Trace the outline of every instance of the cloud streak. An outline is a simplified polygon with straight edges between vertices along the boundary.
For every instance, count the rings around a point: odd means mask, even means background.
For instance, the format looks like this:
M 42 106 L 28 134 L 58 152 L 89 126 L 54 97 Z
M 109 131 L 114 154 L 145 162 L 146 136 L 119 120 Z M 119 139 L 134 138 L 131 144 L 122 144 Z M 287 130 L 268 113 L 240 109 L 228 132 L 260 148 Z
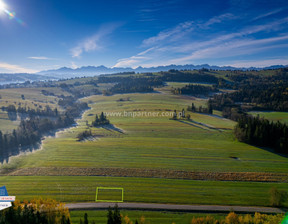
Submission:
M 33 69 L 25 68 L 18 65 L 15 65 L 3 62 L 0 62 L 0 69 L 4 69 L 6 71 L 13 73 L 34 73 L 39 72 Z
M 252 19 L 252 21 L 258 20 L 263 18 L 271 16 L 280 12 L 284 10 L 283 8 L 280 8 L 266 13 L 264 14 L 262 14 Z
M 223 58 L 232 61 L 227 57 L 237 57 L 245 55 L 253 55 L 270 50 L 275 51 L 278 49 L 287 49 L 288 45 L 288 28 L 287 30 L 288 17 L 280 18 L 282 19 L 259 22 L 263 18 L 276 14 L 282 10 L 278 9 L 261 15 L 253 15 L 252 20 L 258 20 L 250 25 L 239 26 L 238 29 L 233 29 L 234 32 L 224 31 L 220 28 L 219 32 L 207 33 L 207 29 L 214 28 L 223 25 L 231 20 L 242 20 L 241 16 L 235 16 L 231 13 L 226 13 L 211 18 L 206 21 L 199 22 L 191 21 L 183 22 L 172 28 L 164 30 L 153 36 L 142 41 L 141 48 L 145 48 L 141 52 L 131 57 L 118 60 L 115 67 L 130 66 L 130 67 L 175 64 L 197 63 L 202 62 L 207 63 Z M 263 61 L 271 62 L 273 61 L 264 58 Z M 278 61 L 281 59 L 275 59 L 274 61 Z
M 103 45 L 104 40 L 109 34 L 113 33 L 114 30 L 120 26 L 120 24 L 110 24 L 103 26 L 93 35 L 89 37 L 87 37 L 81 41 L 74 47 L 70 49 L 71 56 L 74 58 L 80 58 L 83 53 L 93 52 L 94 51 L 98 51 L 104 48 L 104 43 Z
M 154 45 L 164 41 L 172 42 L 182 37 L 193 30 L 194 30 L 193 22 L 191 21 L 186 21 L 188 22 L 181 23 L 177 26 L 174 28 L 166 30 L 161 32 L 156 36 L 146 39 L 142 42 L 142 46 L 145 47 Z
M 36 57 L 32 56 L 30 57 L 28 57 L 28 59 L 41 60 L 53 60 L 53 58 L 49 58 L 44 56 L 38 56 L 40 57 L 34 56 Z

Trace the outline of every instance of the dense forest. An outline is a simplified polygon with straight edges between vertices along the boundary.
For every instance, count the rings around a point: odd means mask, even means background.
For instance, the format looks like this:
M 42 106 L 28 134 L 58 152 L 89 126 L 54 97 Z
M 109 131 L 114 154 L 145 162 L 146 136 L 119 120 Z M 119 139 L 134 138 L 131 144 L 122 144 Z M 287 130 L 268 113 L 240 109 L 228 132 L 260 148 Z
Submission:
M 163 85 L 163 82 L 156 77 L 157 78 L 144 78 L 128 77 L 130 78 L 124 77 L 117 77 L 114 79 L 114 77 L 110 79 L 113 80 L 122 80 L 120 82 L 116 84 L 112 87 L 106 92 L 107 95 L 111 94 L 122 93 L 133 93 L 137 92 L 141 93 L 145 93 L 154 91 L 154 87 L 159 87 Z
M 267 85 L 269 84 L 263 85 L 247 86 L 242 88 L 235 92 L 218 95 L 214 95 L 213 100 L 215 108 L 221 109 L 228 106 L 234 106 L 241 103 L 243 109 L 252 110 L 265 110 L 284 111 L 288 112 L 288 82 L 287 84 L 277 85 Z
M 240 106 L 242 110 L 246 111 L 251 110 L 263 110 L 284 111 L 288 112 L 288 69 L 281 69 L 274 72 L 274 75 L 265 76 L 263 75 L 255 75 L 242 73 L 231 75 L 225 75 L 230 80 L 221 85 L 218 84 L 217 87 L 234 89 L 235 91 L 231 93 L 221 94 L 214 95 L 213 100 L 213 107 L 217 109 L 221 110 L 226 107 L 236 107 Z
M 288 125 L 278 122 L 275 123 L 263 118 L 248 116 L 241 116 L 239 119 L 237 124 L 234 130 L 235 135 L 238 140 L 246 143 L 263 147 L 267 147 L 274 148 L 276 152 L 288 154 Z
M 172 93 L 177 95 L 178 94 L 194 95 L 199 96 L 209 96 L 209 94 L 214 93 L 220 91 L 217 88 L 208 86 L 198 85 L 194 85 L 190 84 L 180 88 L 176 88 L 172 89 Z
M 209 83 L 218 84 L 218 78 L 214 76 L 209 74 L 205 74 L 205 72 L 203 72 L 207 70 L 199 70 L 199 73 L 193 73 L 182 71 L 174 70 L 170 70 L 167 72 L 159 72 L 160 76 L 160 79 L 164 82 L 185 82 L 198 83 L 196 82 L 203 83 Z
M 21 204 L 18 200 L 13 203 L 13 206 L 7 209 L 0 211 L 0 224 L 59 224 L 71 224 L 69 210 L 61 203 L 57 201 L 50 199 L 40 199 L 38 200 L 25 201 Z

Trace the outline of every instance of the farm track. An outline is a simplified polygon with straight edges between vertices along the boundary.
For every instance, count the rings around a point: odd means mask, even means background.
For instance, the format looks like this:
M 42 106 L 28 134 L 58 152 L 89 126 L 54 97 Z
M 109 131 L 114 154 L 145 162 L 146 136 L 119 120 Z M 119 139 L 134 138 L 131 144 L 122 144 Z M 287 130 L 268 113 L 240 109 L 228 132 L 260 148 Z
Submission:
M 199 180 L 222 181 L 242 181 L 265 182 L 281 182 L 288 183 L 288 173 L 277 173 L 255 172 L 199 172 L 183 171 L 160 169 L 152 169 L 130 168 L 88 168 L 66 167 L 40 167 L 38 168 L 24 168 L 16 170 L 12 170 L 6 173 L 0 174 L 3 176 L 66 176 L 100 176 L 123 177 L 132 177 L 153 178 L 176 179 Z
M 259 207 L 237 206 L 232 206 L 210 205 L 186 205 L 166 204 L 144 203 L 118 203 L 118 207 L 121 209 L 132 210 L 137 210 L 160 211 L 169 211 L 180 212 L 203 213 L 225 213 L 233 211 L 239 213 L 252 213 L 258 212 L 272 214 L 279 213 L 283 213 L 287 212 L 287 209 L 276 208 L 272 207 Z M 109 207 L 113 207 L 116 203 L 72 203 L 70 204 L 66 204 L 66 207 L 70 210 L 99 210 L 108 209 Z

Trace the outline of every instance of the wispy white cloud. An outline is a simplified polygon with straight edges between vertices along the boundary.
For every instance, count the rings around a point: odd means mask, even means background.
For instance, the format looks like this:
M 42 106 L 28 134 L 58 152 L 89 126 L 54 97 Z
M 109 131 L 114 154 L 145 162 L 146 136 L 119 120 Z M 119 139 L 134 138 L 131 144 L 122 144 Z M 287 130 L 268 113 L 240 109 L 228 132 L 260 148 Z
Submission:
M 15 65 L 3 62 L 0 62 L 0 69 L 5 70 L 5 72 L 18 73 L 35 73 L 39 71 L 36 70 L 22 67 L 18 65 Z
M 182 37 L 193 30 L 194 28 L 193 24 L 195 24 L 191 21 L 186 21 L 188 22 L 181 23 L 177 26 L 171 29 L 166 30 L 161 32 L 156 36 L 145 39 L 142 44 L 143 47 L 152 46 L 156 44 L 159 44 L 159 42 L 167 41 L 170 42 L 174 41 Z
M 192 60 L 202 59 L 209 58 L 222 58 L 234 56 L 247 55 L 253 53 L 255 53 L 269 49 L 283 48 L 287 48 L 288 44 L 274 44 L 282 41 L 288 40 L 288 35 L 280 37 L 268 38 L 257 40 L 246 39 L 244 40 L 236 40 L 238 41 L 233 40 L 219 44 L 208 47 L 195 51 L 188 56 L 182 57 L 175 59 L 170 60 L 170 63 L 187 63 Z
M 288 17 L 272 21 L 249 25 L 236 29 L 232 32 L 220 30 L 212 35 L 206 32 L 207 28 L 212 27 L 220 23 L 224 23 L 231 19 L 240 20 L 243 18 L 237 17 L 230 13 L 226 13 L 209 19 L 205 22 L 199 22 L 189 21 L 179 24 L 173 28 L 164 30 L 152 37 L 143 40 L 141 47 L 146 49 L 131 57 L 118 60 L 116 67 L 130 66 L 131 67 L 154 65 L 180 64 L 193 63 L 200 60 L 204 61 L 206 60 L 241 56 L 242 55 L 251 55 L 270 50 L 281 49 L 287 49 L 288 39 L 287 29 Z M 280 8 L 264 15 L 259 15 L 257 20 L 280 12 Z
M 208 28 L 212 25 L 216 24 L 217 23 L 221 23 L 227 20 L 230 20 L 238 18 L 238 17 L 234 15 L 231 13 L 226 13 L 222 14 L 218 16 L 213 17 L 203 24 L 197 24 L 202 28 Z
M 171 9 L 173 9 L 178 6 L 177 5 L 181 4 L 181 1 L 183 0 L 164 0 L 166 1 L 158 0 L 148 0 L 144 1 L 139 1 L 139 10 L 137 10 L 137 17 L 138 17 L 137 21 L 142 22 L 147 22 L 156 21 L 159 19 L 159 15 L 160 15 L 164 12 L 171 12 Z
M 280 8 L 266 13 L 264 14 L 262 14 L 258 16 L 257 16 L 251 20 L 253 21 L 258 20 L 269 16 L 274 15 L 284 10 L 284 8 Z
M 115 24 L 117 23 L 113 24 L 110 24 L 103 26 L 93 35 L 89 37 L 88 37 L 81 41 L 74 47 L 70 49 L 71 56 L 77 58 L 78 56 L 78 58 L 85 52 L 90 52 L 100 50 L 104 48 L 103 43 L 103 39 L 107 37 L 110 34 L 118 27 L 121 25 L 119 23 Z
M 42 60 L 52 60 L 55 58 L 51 58 L 43 56 L 34 56 L 36 57 L 32 56 L 27 58 L 29 59 Z
M 118 60 L 118 62 L 112 67 L 130 67 L 134 68 L 139 67 L 136 65 L 140 63 L 144 60 L 145 60 L 149 59 L 146 57 L 142 57 L 138 55 L 137 56 L 133 56 L 129 58 L 126 58 Z
M 95 35 L 94 35 L 85 39 L 85 40 L 81 42 L 75 47 L 70 50 L 71 52 L 72 57 L 80 57 L 83 52 L 88 52 L 98 50 L 102 48 L 98 42 L 101 36 L 102 35 L 97 34 Z

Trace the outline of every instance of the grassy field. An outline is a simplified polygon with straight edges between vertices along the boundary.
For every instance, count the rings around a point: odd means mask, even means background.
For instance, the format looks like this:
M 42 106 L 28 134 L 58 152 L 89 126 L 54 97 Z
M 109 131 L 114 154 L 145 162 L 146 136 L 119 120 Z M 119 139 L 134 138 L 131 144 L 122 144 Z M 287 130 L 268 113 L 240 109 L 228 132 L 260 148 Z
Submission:
M 288 183 L 235 182 L 217 181 L 200 181 L 173 179 L 149 178 L 111 177 L 99 177 L 93 176 L 89 177 L 65 176 L 27 176 L 15 177 L 7 176 L 5 177 L 0 177 L 1 184 L 6 186 L 10 195 L 16 195 L 17 199 L 24 200 L 30 200 L 34 198 L 53 198 L 65 202 L 91 202 L 95 201 L 96 193 L 96 187 L 119 187 L 124 188 L 124 202 L 166 203 L 175 204 L 191 204 L 234 205 L 269 206 L 269 191 L 272 187 L 276 187 L 281 190 L 287 190 Z
M 9 133 L 13 131 L 13 129 L 15 129 L 19 126 L 20 122 L 20 119 L 14 120 L 13 121 L 9 120 L 8 115 L 6 111 L 2 111 L 0 108 L 0 130 L 5 133 L 7 132 Z
M 169 113 L 175 109 L 180 112 L 181 108 L 186 108 L 192 101 L 188 98 L 163 94 L 128 94 L 124 97 L 130 97 L 130 101 L 117 102 L 123 95 L 107 96 L 93 96 L 84 100 L 95 102 L 91 105 L 91 110 L 87 111 L 79 121 L 79 126 L 62 133 L 58 138 L 49 138 L 44 141 L 43 150 L 25 157 L 19 161 L 9 164 L 12 167 L 107 167 L 169 169 L 195 171 L 229 171 L 234 172 L 238 171 L 245 172 L 288 172 L 287 163 L 288 159 L 259 148 L 235 141 L 232 132 L 235 122 L 217 117 L 194 113 L 190 115 L 194 122 L 169 120 L 169 116 L 148 117 L 144 115 L 132 117 L 128 116 L 122 116 L 125 112 L 143 113 L 152 111 L 161 114 Z M 77 142 L 76 137 L 79 132 L 87 129 L 86 122 L 91 123 L 95 115 L 103 112 L 121 112 L 121 116 L 108 116 L 112 124 L 125 132 L 123 133 L 111 129 L 93 128 L 93 133 L 98 137 L 95 141 Z M 195 100 L 199 104 L 204 102 L 200 100 Z
M 279 121 L 284 123 L 288 124 L 288 112 L 274 112 L 276 111 L 270 112 L 262 112 L 258 111 L 260 112 L 254 111 L 256 112 L 251 112 L 248 114 L 252 114 L 254 116 L 260 115 L 259 116 L 275 122 Z
M 91 167 L 98 168 L 140 168 L 144 172 L 149 169 L 218 172 L 267 172 L 288 173 L 287 158 L 260 148 L 237 142 L 233 137 L 233 129 L 235 122 L 216 116 L 194 113 L 190 113 L 192 121 L 180 120 L 170 120 L 173 110 L 179 112 L 193 102 L 197 106 L 206 104 L 206 100 L 187 96 L 171 95 L 169 91 L 170 86 L 166 86 L 158 92 L 146 94 L 131 94 L 107 96 L 93 96 L 83 99 L 91 107 L 78 121 L 79 126 L 57 133 L 56 137 L 44 139 L 42 149 L 32 154 L 15 158 L 9 164 L 5 164 L 2 168 L 22 169 L 27 168 Z M 199 181 L 175 179 L 155 178 L 76 176 L 51 176 L 45 176 L 0 176 L 1 185 L 6 185 L 10 194 L 16 195 L 18 199 L 31 199 L 35 197 L 51 197 L 64 202 L 81 201 L 86 202 L 95 200 L 95 191 L 97 186 L 121 187 L 125 189 L 125 201 L 139 202 L 194 204 L 250 205 L 269 206 L 269 189 L 273 186 L 283 189 L 287 189 L 287 183 L 235 182 L 205 181 Z M 88 129 L 86 122 L 91 123 L 94 119 L 96 114 L 103 112 L 109 113 L 108 117 L 113 125 L 108 128 L 91 128 L 95 137 L 94 141 L 79 142 L 76 138 L 78 133 Z M 28 97 L 34 100 L 35 93 Z M 119 101 L 121 97 L 126 99 Z M 159 113 L 155 117 L 153 113 Z

